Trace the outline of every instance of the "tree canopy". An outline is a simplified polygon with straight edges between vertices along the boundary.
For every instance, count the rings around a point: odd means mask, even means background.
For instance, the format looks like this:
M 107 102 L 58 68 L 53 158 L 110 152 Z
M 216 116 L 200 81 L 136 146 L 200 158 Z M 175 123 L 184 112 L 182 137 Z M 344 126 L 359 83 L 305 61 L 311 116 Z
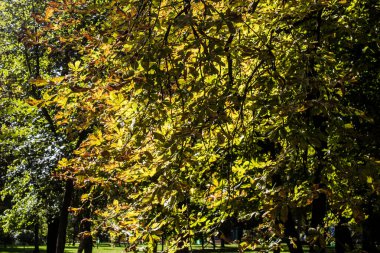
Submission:
M 43 141 L 38 150 L 57 142 L 58 150 L 44 153 L 44 157 L 60 157 L 41 167 L 49 167 L 49 182 L 66 183 L 65 193 L 60 213 L 61 223 L 69 211 L 90 221 L 93 231 L 104 229 L 116 235 L 127 232 L 130 243 L 149 242 L 151 251 L 164 234 L 171 251 L 191 247 L 191 241 L 200 234 L 211 235 L 219 232 L 226 238 L 232 226 L 250 223 L 256 238 L 244 237 L 239 241 L 241 250 L 267 246 L 276 251 L 284 241 L 292 252 L 302 252 L 301 239 L 304 234 L 312 251 L 323 252 L 329 240 L 328 228 L 348 222 L 352 226 L 364 226 L 366 231 L 373 231 L 369 223 L 379 215 L 379 136 L 377 128 L 379 121 L 379 4 L 372 0 L 334 1 L 303 1 L 147 0 L 141 1 L 119 0 L 91 1 L 72 0 L 41 3 L 32 9 L 32 20 L 16 30 L 19 48 L 14 49 L 22 59 L 3 56 L 1 64 L 11 69 L 18 63 L 21 72 L 12 73 L 21 81 L 13 82 L 8 74 L 2 74 L 5 102 L 15 96 L 34 112 L 26 124 L 39 129 L 28 134 L 36 137 L 41 130 Z M 374 249 L 376 239 L 364 233 L 363 248 L 370 251 Z M 6 94 L 10 82 L 20 93 L 11 96 Z M 73 188 L 81 196 L 79 202 L 71 201 Z M 14 145 L 22 146 L 23 140 L 18 139 Z M 12 165 L 7 163 L 7 170 L 12 170 Z M 38 152 L 31 155 L 38 160 Z

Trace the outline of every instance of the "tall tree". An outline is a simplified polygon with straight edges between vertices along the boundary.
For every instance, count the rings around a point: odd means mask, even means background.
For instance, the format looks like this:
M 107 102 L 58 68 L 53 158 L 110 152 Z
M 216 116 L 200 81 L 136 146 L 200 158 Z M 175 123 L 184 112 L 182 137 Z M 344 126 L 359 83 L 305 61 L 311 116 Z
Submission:
M 275 249 L 283 239 L 292 252 L 301 252 L 300 233 L 306 233 L 312 251 L 323 252 L 326 246 L 326 226 L 339 224 L 339 218 L 350 218 L 352 223 L 362 224 L 366 214 L 372 217 L 374 204 L 369 200 L 378 200 L 379 165 L 377 156 L 378 144 L 364 145 L 366 138 L 378 138 L 371 125 L 378 117 L 369 104 L 356 101 L 353 96 L 363 95 L 375 100 L 378 81 L 377 62 L 378 46 L 375 42 L 378 20 L 374 12 L 378 7 L 374 1 L 316 1 L 300 3 L 296 1 L 151 1 L 58 1 L 49 3 L 44 13 L 37 17 L 42 32 L 38 46 L 45 49 L 50 60 L 60 54 L 62 70 L 32 80 L 43 95 L 34 102 L 54 114 L 52 120 L 58 132 L 66 136 L 71 148 L 67 156 L 60 161 L 61 174 L 67 181 L 66 193 L 71 193 L 73 185 L 88 190 L 83 195 L 83 201 L 91 201 L 95 192 L 109 197 L 109 207 L 94 213 L 116 223 L 115 228 L 133 228 L 132 241 L 147 240 L 153 244 L 165 228 L 171 228 L 170 245 L 185 248 L 189 245 L 195 228 L 202 227 L 202 232 L 213 234 L 230 217 L 247 220 L 257 217 L 259 239 L 242 242 L 242 248 L 266 244 Z M 61 218 L 67 217 L 67 204 L 62 213 Z M 62 241 L 57 252 L 63 251 Z M 65 204 L 71 200 L 67 194 Z

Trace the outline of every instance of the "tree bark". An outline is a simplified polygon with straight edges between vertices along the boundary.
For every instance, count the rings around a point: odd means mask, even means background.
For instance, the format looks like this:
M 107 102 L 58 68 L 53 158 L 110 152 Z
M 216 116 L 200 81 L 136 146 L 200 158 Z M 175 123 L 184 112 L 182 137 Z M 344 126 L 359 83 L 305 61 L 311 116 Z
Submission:
M 37 218 L 34 225 L 34 248 L 33 253 L 38 253 L 40 252 L 39 247 L 39 225 L 38 218 Z
M 75 242 L 80 231 L 80 227 L 79 229 L 80 223 L 80 221 L 77 216 L 74 220 L 73 225 L 73 229 L 72 242 L 72 246 L 75 246 Z
M 158 250 L 158 242 L 156 241 L 154 241 L 153 246 L 153 253 L 157 253 L 158 252 L 157 248 Z
M 288 239 L 286 239 L 286 242 L 290 252 L 293 253 L 302 253 L 304 252 L 302 246 L 302 244 L 300 238 L 299 233 L 296 229 L 296 224 L 291 213 L 291 210 L 289 210 L 288 213 L 288 217 L 284 225 L 285 227 L 285 233 L 288 238 L 290 237 L 294 239 L 294 242 L 293 242 L 292 242 Z M 295 245 L 293 244 L 294 243 L 295 243 Z
M 348 248 L 348 252 L 352 251 L 354 248 L 354 246 L 350 231 L 347 224 L 343 224 L 343 223 L 341 220 L 338 225 L 335 228 L 335 252 L 338 253 L 345 253 Z
M 317 198 L 314 198 L 312 202 L 312 208 L 311 227 L 318 236 L 317 240 L 312 242 L 310 246 L 310 252 L 316 252 L 321 253 L 326 252 L 325 235 L 321 235 L 318 230 L 318 228 L 324 228 L 324 219 L 327 213 L 327 196 L 325 192 L 326 186 L 322 182 L 322 172 L 325 165 L 324 151 L 323 150 L 327 148 L 327 141 L 322 139 L 320 147 L 316 148 L 316 156 L 318 163 L 316 166 L 313 183 L 316 188 L 314 189 L 317 195 L 318 194 Z M 326 133 L 326 126 L 325 124 L 326 120 L 324 117 L 315 115 L 313 118 L 314 127 L 315 125 L 322 133 Z
M 56 253 L 64 253 L 65 246 L 66 240 L 66 231 L 68 223 L 68 219 L 69 209 L 74 189 L 74 184 L 72 179 L 69 179 L 66 181 L 64 199 L 61 208 L 60 212 L 60 216 L 58 232 L 56 248 Z
M 80 221 L 80 242 L 77 253 L 82 253 L 84 250 L 84 253 L 92 253 L 93 242 L 91 232 L 91 222 L 90 220 L 91 214 L 90 210 L 86 209 L 85 209 L 83 214 L 82 214 L 84 218 Z M 120 238 L 121 240 L 120 236 L 118 239 L 119 245 L 120 247 Z
M 326 207 L 327 201 L 326 194 L 322 193 L 319 193 L 319 196 L 315 199 L 313 200 L 312 207 L 312 217 L 311 226 L 314 228 L 318 227 L 323 225 L 323 220 L 326 214 Z
M 57 217 L 52 219 L 48 222 L 47 241 L 47 247 L 46 252 L 49 253 L 55 253 L 57 241 L 58 232 L 59 222 L 59 217 Z
M 325 239 L 325 235 L 319 234 L 318 228 L 324 228 L 324 218 L 327 212 L 327 197 L 325 193 L 321 192 L 324 188 L 324 186 L 321 182 L 321 178 L 320 174 L 322 170 L 322 165 L 318 165 L 316 179 L 314 182 L 317 188 L 318 192 L 318 197 L 313 200 L 312 205 L 312 212 L 311 227 L 314 231 L 315 235 L 317 235 L 317 240 L 312 242 L 310 246 L 310 252 L 322 253 L 326 251 Z M 322 152 L 322 148 L 316 152 Z M 317 155 L 319 160 L 321 158 Z
M 369 215 L 368 219 L 363 222 L 363 234 L 362 247 L 366 252 L 373 253 L 379 253 L 380 251 L 376 246 L 377 245 L 375 244 L 380 242 L 380 234 L 378 231 L 378 225 L 380 221 L 380 215 L 372 212 Z
M 87 231 L 81 236 L 81 238 L 77 253 L 82 253 L 84 250 L 84 253 L 92 253 L 92 245 L 93 247 L 92 240 L 91 232 Z

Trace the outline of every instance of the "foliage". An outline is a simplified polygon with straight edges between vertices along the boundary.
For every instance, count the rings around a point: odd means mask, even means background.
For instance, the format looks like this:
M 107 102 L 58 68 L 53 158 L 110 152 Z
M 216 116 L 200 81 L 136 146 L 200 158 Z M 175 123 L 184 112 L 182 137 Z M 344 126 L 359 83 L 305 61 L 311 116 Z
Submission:
M 51 135 L 47 134 L 41 126 L 43 122 L 41 116 L 38 115 L 36 108 L 30 106 L 19 100 L 3 100 L 2 103 L 4 115 L 2 115 L 2 135 L 1 141 L 3 154 L 8 154 L 12 159 L 8 161 L 7 167 L 4 168 L 6 172 L 4 176 L 5 181 L 1 192 L 2 198 L 9 197 L 12 199 L 12 208 L 4 211 L 4 215 L 2 218 L 4 229 L 15 231 L 22 228 L 28 227 L 35 222 L 36 217 L 41 220 L 52 214 L 57 213 L 59 196 L 60 186 L 52 176 L 51 172 L 60 156 L 61 152 Z
M 0 159 L 1 181 L 0 185 L 1 199 L 5 204 L 1 211 L 1 225 L 5 232 L 17 233 L 23 229 L 30 229 L 32 225 L 44 222 L 57 214 L 62 190 L 61 185 L 52 174 L 53 170 L 61 156 L 63 147 L 59 139 L 55 138 L 44 116 L 44 111 L 28 104 L 30 94 L 38 96 L 34 87 L 27 81 L 35 75 L 38 68 L 44 69 L 45 63 L 34 49 L 29 50 L 22 41 L 23 34 L 28 33 L 27 29 L 32 29 L 35 20 L 30 14 L 39 8 L 44 8 L 39 1 L 19 1 L 15 3 L 11 1 L 1 1 L 0 6 L 2 20 L 0 24 L 0 33 L 1 39 L 0 43 L 1 57 L 0 64 L 1 68 L 0 73 L 0 148 L 1 152 Z
M 34 16 L 38 26 L 37 32 L 25 33 L 22 39 L 24 45 L 31 48 L 38 45 L 46 62 L 46 71 L 30 78 L 29 82 L 41 96 L 28 100 L 31 105 L 48 110 L 52 114 L 57 133 L 65 139 L 75 153 L 60 159 L 58 172 L 61 178 L 73 179 L 82 192 L 82 205 L 70 210 L 78 215 L 86 206 L 96 214 L 96 225 L 116 232 L 128 231 L 131 242 L 148 241 L 152 247 L 164 234 L 173 250 L 188 245 L 196 232 L 213 234 L 234 218 L 240 221 L 256 221 L 257 240 L 248 240 L 241 243 L 242 248 L 254 248 L 261 244 L 268 244 L 275 249 L 281 238 L 295 245 L 300 233 L 307 233 L 310 244 L 324 245 L 324 228 L 337 223 L 341 217 L 350 218 L 352 223 L 361 224 L 368 214 L 367 202 L 374 197 L 378 203 L 379 179 L 378 135 L 375 130 L 378 119 L 378 20 L 376 13 L 379 7 L 375 1 L 245 1 L 109 0 L 89 1 L 49 1 L 44 11 Z M 315 211 L 319 202 L 322 210 L 328 207 L 328 213 Z M 356 100 L 356 96 L 364 97 L 368 101 Z M 89 135 L 82 141 L 84 131 Z M 294 234 L 296 225 L 300 230 Z

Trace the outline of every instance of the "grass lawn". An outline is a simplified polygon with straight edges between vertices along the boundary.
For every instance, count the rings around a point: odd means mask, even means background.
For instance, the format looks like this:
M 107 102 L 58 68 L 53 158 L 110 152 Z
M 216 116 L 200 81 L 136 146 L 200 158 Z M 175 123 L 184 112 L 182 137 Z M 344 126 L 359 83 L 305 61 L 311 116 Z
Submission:
M 0 247 L 0 253 L 31 253 L 33 252 L 34 246 L 7 246 L 7 248 Z M 112 247 L 108 244 L 100 244 L 98 248 L 94 245 L 93 252 L 94 253 L 125 253 L 124 251 L 124 247 Z M 65 249 L 65 253 L 76 253 L 79 244 L 76 244 L 76 246 L 66 245 Z M 42 245 L 41 247 L 40 245 L 40 253 L 46 253 L 46 245 Z
M 105 243 L 104 244 L 100 244 L 98 248 L 95 245 L 93 248 L 93 253 L 125 253 L 124 247 L 113 247 L 109 244 Z M 32 253 L 34 248 L 33 246 L 9 246 L 6 248 L 0 247 L 0 253 Z M 218 246 L 214 252 L 210 246 L 206 247 L 207 253 L 218 252 L 228 253 L 229 252 L 237 252 L 237 245 L 226 245 L 226 247 L 222 252 Z M 67 245 L 65 249 L 65 253 L 76 253 L 77 251 L 78 244 L 75 246 Z M 202 249 L 200 245 L 192 245 L 192 249 L 197 251 Z M 46 253 L 46 246 L 40 246 L 40 253 Z M 328 248 L 328 252 L 335 252 L 333 248 Z M 161 250 L 161 245 L 157 247 L 159 253 Z M 303 248 L 305 253 L 309 252 L 307 248 Z M 251 251 L 247 251 L 247 253 L 254 253 Z M 145 246 L 141 245 L 141 248 Z M 254 252 L 260 252 L 259 250 Z M 289 252 L 285 250 L 284 252 Z

